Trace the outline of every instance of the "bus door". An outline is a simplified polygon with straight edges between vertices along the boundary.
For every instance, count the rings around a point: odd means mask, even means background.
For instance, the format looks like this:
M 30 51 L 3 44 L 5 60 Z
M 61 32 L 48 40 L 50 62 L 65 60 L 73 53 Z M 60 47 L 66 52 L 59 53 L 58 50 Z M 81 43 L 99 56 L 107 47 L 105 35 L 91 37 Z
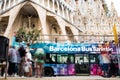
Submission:
M 75 57 L 75 67 L 76 75 L 89 75 L 89 54 L 76 54 Z

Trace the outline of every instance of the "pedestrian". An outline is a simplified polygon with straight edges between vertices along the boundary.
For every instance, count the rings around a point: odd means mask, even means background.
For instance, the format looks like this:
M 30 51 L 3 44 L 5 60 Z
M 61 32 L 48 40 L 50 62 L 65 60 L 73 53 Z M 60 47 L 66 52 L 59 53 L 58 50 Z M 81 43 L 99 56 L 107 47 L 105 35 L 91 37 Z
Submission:
M 103 77 L 109 77 L 109 73 L 110 61 L 110 54 L 107 49 L 106 51 L 106 48 L 108 48 L 108 44 L 107 47 L 104 42 L 102 45 L 101 51 L 101 55 L 100 53 L 101 57 L 102 62 L 103 60 L 102 69 L 104 73 Z
M 26 59 L 26 53 L 27 53 L 24 47 L 23 46 L 20 46 L 19 50 L 18 48 L 18 51 L 20 55 L 21 61 L 20 62 L 19 69 L 18 73 L 19 71 L 19 76 L 22 77 L 24 77 L 24 66 Z
M 36 78 L 41 77 L 42 77 L 43 67 L 45 56 L 44 50 L 42 48 L 38 48 L 35 52 L 34 54 L 35 66 L 34 65 L 35 69 L 35 77 L 38 77 Z
M 25 76 L 27 77 L 31 77 L 32 75 L 32 63 L 29 58 L 28 60 L 27 58 L 27 62 L 26 60 L 24 66 Z
M 10 46 L 8 54 L 8 59 L 9 63 L 8 70 L 8 75 L 10 76 L 14 76 L 16 73 L 16 69 L 17 59 L 17 55 L 18 53 L 14 46 Z
M 109 71 L 110 77 L 115 77 L 116 75 L 115 76 L 116 72 L 116 68 L 115 64 L 111 58 L 110 62 L 111 60 L 110 66 L 110 70 Z
M 30 52 L 30 50 L 27 46 L 26 50 L 27 54 L 26 52 L 27 61 L 26 62 L 28 63 L 29 69 L 29 74 L 28 72 L 29 75 L 27 76 L 31 77 L 33 73 L 33 67 L 32 69 L 33 61 L 32 56 Z
M 100 66 L 101 72 L 101 74 L 99 75 L 104 76 L 104 72 L 103 63 L 102 54 L 98 54 L 100 55 L 98 57 Z
M 18 76 L 19 74 L 20 69 L 20 65 L 21 59 L 20 54 L 18 50 L 18 48 L 16 49 L 17 51 L 17 59 L 16 70 Z
M 24 57 L 23 55 L 20 62 L 19 71 L 19 75 L 20 77 L 24 77 L 25 76 L 24 73 L 25 73 L 25 69 L 23 68 L 25 68 L 26 56 L 25 54 Z

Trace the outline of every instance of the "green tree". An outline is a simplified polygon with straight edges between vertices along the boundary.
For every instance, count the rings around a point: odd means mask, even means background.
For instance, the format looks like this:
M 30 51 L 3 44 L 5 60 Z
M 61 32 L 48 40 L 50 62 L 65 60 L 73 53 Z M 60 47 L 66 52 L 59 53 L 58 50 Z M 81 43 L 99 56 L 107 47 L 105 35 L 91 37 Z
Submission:
M 37 41 L 40 35 L 41 30 L 35 29 L 36 28 L 30 29 L 26 28 L 28 29 L 26 29 L 22 27 L 23 28 L 20 28 L 17 32 L 16 36 L 16 40 L 17 42 L 21 42 L 24 41 L 28 46 L 32 44 Z

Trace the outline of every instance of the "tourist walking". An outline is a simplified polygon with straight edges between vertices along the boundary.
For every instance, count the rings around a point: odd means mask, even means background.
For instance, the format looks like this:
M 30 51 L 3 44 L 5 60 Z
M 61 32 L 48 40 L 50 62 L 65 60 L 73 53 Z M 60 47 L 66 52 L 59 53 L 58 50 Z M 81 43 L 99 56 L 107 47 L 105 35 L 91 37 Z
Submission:
M 19 69 L 18 73 L 20 77 L 24 77 L 24 71 L 25 73 L 24 69 L 24 65 L 26 60 L 26 53 L 27 53 L 23 46 L 22 46 L 18 49 L 19 55 L 20 53 L 21 60 L 19 65 Z
M 108 50 L 105 49 L 109 46 L 104 45 L 106 44 L 104 43 L 103 42 L 101 50 L 101 54 L 99 55 L 101 55 L 101 59 L 103 63 L 102 66 L 102 70 L 104 73 L 103 77 L 109 77 L 109 73 L 110 61 L 110 52 L 109 54 Z
M 8 75 L 10 76 L 14 76 L 16 73 L 16 69 L 17 59 L 17 55 L 18 53 L 16 49 L 14 48 L 16 47 L 10 46 L 8 54 L 8 59 L 9 63 L 8 70 Z
M 25 76 L 27 77 L 31 77 L 32 75 L 32 63 L 29 58 L 28 60 L 27 58 L 27 62 L 26 60 L 24 66 Z
M 110 77 L 115 77 L 116 75 L 116 67 L 112 59 L 111 58 L 110 62 L 111 60 L 110 67 L 109 73 Z
M 104 73 L 103 62 L 102 54 L 99 54 L 98 58 L 99 60 L 100 67 L 102 71 L 101 74 L 101 76 L 104 76 Z
M 32 63 L 33 65 L 32 61 L 33 63 L 32 56 L 28 47 L 26 49 L 27 54 L 26 52 L 26 60 L 25 65 L 26 69 L 25 72 L 27 77 L 31 77 L 33 72 L 32 67 Z
M 44 50 L 42 48 L 38 48 L 35 52 L 34 54 L 34 58 L 35 64 L 34 63 L 35 71 L 35 77 L 42 77 L 43 67 L 45 56 Z

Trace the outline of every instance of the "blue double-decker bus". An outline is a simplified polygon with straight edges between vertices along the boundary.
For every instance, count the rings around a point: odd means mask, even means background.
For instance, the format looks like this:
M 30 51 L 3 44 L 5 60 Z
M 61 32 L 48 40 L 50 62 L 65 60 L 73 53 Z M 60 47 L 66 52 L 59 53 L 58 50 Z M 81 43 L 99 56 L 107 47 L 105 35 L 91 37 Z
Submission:
M 44 66 L 44 75 L 46 76 L 63 75 L 89 75 L 93 74 L 97 75 L 97 70 L 96 73 L 92 73 L 92 67 L 93 69 L 95 65 L 98 69 L 100 67 L 99 65 L 99 61 L 98 57 L 100 52 L 100 48 L 99 48 L 98 44 L 94 43 L 36 43 L 32 45 L 31 44 L 31 48 L 40 48 L 44 49 L 46 56 L 46 58 Z M 110 47 L 109 49 L 111 49 Z

